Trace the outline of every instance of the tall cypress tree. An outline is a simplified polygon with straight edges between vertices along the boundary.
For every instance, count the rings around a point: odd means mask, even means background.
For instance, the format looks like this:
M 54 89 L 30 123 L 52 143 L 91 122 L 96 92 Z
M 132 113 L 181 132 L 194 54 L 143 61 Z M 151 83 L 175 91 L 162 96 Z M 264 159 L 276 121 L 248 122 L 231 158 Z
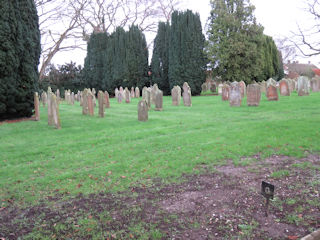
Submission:
M 170 27 L 169 23 L 160 22 L 158 25 L 158 29 L 156 37 L 154 41 L 154 45 L 152 58 L 151 63 L 152 79 L 152 83 L 156 83 L 159 87 L 164 93 L 166 95 L 170 94 L 170 87 L 168 74 L 169 68 L 169 43 L 170 31 Z
M 40 34 L 36 7 L 33 0 L 3 0 L 1 4 L 0 13 L 0 119 L 22 117 L 28 117 L 32 115 L 33 107 L 33 92 L 37 89 L 38 83 L 38 68 L 40 53 Z
M 201 84 L 205 81 L 206 59 L 203 52 L 205 40 L 202 30 L 199 14 L 194 14 L 192 11 L 188 10 L 184 12 L 178 12 L 176 11 L 172 13 L 172 20 L 170 32 L 169 53 L 169 77 L 170 89 L 175 85 L 182 86 L 183 82 L 188 82 L 193 94 L 199 94 L 201 91 Z

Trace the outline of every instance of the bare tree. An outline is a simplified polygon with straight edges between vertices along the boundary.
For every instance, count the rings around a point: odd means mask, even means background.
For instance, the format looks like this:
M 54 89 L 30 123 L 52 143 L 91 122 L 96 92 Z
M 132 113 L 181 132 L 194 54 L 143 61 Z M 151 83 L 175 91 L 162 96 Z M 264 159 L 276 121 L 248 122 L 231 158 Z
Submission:
M 37 6 L 42 40 L 42 50 L 40 72 L 40 80 L 44 77 L 46 69 L 49 65 L 56 54 L 63 51 L 70 51 L 76 49 L 84 49 L 91 33 L 94 32 L 112 32 L 118 27 L 125 27 L 133 24 L 138 25 L 143 32 L 155 32 L 157 27 L 158 21 L 169 21 L 171 14 L 181 1 L 177 0 L 81 0 L 34 0 Z
M 275 39 L 275 42 L 277 46 L 278 50 L 280 50 L 282 55 L 282 58 L 284 63 L 295 59 L 297 57 L 297 53 L 295 45 L 286 37 L 282 38 L 279 38 Z
M 318 0 L 307 0 L 307 6 L 306 10 L 312 18 L 314 22 L 311 27 L 304 29 L 299 25 L 298 26 L 298 30 L 294 34 L 295 38 L 291 41 L 303 56 L 308 57 L 314 56 L 316 55 L 320 55 L 320 40 L 319 42 L 320 34 L 320 1 Z

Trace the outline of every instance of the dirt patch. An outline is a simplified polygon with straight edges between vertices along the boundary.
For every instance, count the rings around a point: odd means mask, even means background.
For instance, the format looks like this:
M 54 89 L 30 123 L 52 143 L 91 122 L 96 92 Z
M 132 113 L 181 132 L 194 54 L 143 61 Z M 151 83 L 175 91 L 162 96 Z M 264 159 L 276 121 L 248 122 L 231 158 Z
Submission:
M 257 161 L 245 167 L 236 167 L 232 165 L 217 167 L 215 172 L 207 172 L 200 175 L 184 175 L 182 183 L 165 185 L 158 179 L 154 179 L 152 188 L 136 187 L 128 191 L 115 194 L 107 193 L 92 194 L 87 196 L 79 195 L 66 201 L 58 195 L 49 202 L 23 209 L 13 206 L 0 210 L 0 238 L 15 239 L 26 235 L 31 238 L 47 236 L 56 239 L 89 239 L 93 238 L 118 239 L 136 239 L 140 238 L 159 239 L 253 239 L 293 239 L 307 235 L 315 229 L 320 228 L 320 167 L 320 158 L 316 154 L 306 158 L 296 159 L 283 156 L 275 156 L 264 161 Z M 260 186 L 262 179 L 270 182 L 276 186 L 276 195 L 270 206 L 269 216 L 265 218 L 264 205 L 264 199 L 260 194 Z M 301 165 L 308 161 L 313 165 Z
M 11 119 L 9 120 L 0 120 L 0 125 L 4 124 L 5 123 L 14 123 L 26 121 L 35 121 L 35 117 L 33 116 L 34 117 L 26 118 Z

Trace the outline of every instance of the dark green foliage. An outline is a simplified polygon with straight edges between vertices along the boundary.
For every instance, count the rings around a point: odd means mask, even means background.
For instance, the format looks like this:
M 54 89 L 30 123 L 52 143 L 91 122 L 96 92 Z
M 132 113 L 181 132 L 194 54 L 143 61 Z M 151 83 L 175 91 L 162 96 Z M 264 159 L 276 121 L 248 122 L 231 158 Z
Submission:
M 57 69 L 54 65 L 50 65 L 49 71 L 48 73 L 39 84 L 40 89 L 42 89 L 46 91 L 49 85 L 51 87 L 53 91 L 60 90 L 61 97 L 63 97 L 64 91 L 69 89 L 76 94 L 78 90 L 82 90 L 84 88 L 84 84 L 81 81 L 81 65 L 77 66 L 74 62 L 70 62 L 60 66 L 59 65 Z
M 122 28 L 117 28 L 115 32 L 110 35 L 106 33 L 94 33 L 91 35 L 87 50 L 87 58 L 86 56 L 83 72 L 83 80 L 86 88 L 87 87 L 95 88 L 97 90 L 106 90 L 111 93 L 113 93 L 115 88 L 121 86 L 130 88 L 137 86 L 140 88 L 144 86 L 148 80 L 147 72 L 148 70 L 148 51 L 144 34 L 141 31 L 137 26 L 131 26 L 127 32 Z
M 255 79 L 257 82 L 259 76 L 261 76 L 262 54 L 260 49 L 263 43 L 263 27 L 257 24 L 254 16 L 253 15 L 254 6 L 250 4 L 249 0 L 217 0 L 211 2 L 212 9 L 209 21 L 208 40 L 207 51 L 214 74 L 219 76 L 226 81 L 242 81 L 249 83 Z
M 39 29 L 37 11 L 33 0 L 1 0 L 0 17 L 0 119 L 23 117 L 31 117 L 33 109 L 33 92 L 37 89 L 38 75 L 38 68 L 40 53 L 40 33 Z
M 170 27 L 169 23 L 160 22 L 158 25 L 158 31 L 154 43 L 153 53 L 151 62 L 152 80 L 152 84 L 157 83 L 158 87 L 162 90 L 165 95 L 169 95 L 171 90 L 170 89 L 169 78 L 168 74 L 169 68 L 169 47 Z
M 170 89 L 177 85 L 182 86 L 184 82 L 188 82 L 193 94 L 200 94 L 201 90 L 201 84 L 205 81 L 206 63 L 206 59 L 203 52 L 205 40 L 202 30 L 200 18 L 198 14 L 194 14 L 189 9 L 185 12 L 173 12 L 171 19 L 172 19 L 169 41 L 169 70 L 168 72 Z

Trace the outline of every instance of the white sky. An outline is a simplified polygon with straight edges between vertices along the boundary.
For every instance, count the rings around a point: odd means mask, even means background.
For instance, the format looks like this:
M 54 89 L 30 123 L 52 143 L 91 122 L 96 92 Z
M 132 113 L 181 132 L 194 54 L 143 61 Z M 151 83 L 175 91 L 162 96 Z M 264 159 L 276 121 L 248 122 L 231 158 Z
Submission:
M 254 13 L 257 19 L 257 22 L 264 26 L 264 33 L 273 37 L 273 38 L 286 37 L 290 37 L 297 28 L 297 24 L 304 27 L 312 26 L 313 21 L 304 9 L 306 6 L 306 0 L 253 0 L 249 1 L 257 8 Z M 183 9 L 190 9 L 200 14 L 203 28 L 210 14 L 211 7 L 210 6 L 210 0 L 183 0 Z M 62 63 L 73 61 L 79 64 L 83 65 L 85 55 L 87 54 L 84 52 L 80 52 L 74 53 L 66 52 L 54 58 L 54 63 L 59 64 L 64 64 Z M 320 65 L 320 57 L 306 58 L 300 58 L 296 59 L 303 63 L 310 61 L 316 65 Z M 147 41 L 153 41 L 154 36 L 147 36 Z M 149 58 L 153 54 L 149 50 Z

